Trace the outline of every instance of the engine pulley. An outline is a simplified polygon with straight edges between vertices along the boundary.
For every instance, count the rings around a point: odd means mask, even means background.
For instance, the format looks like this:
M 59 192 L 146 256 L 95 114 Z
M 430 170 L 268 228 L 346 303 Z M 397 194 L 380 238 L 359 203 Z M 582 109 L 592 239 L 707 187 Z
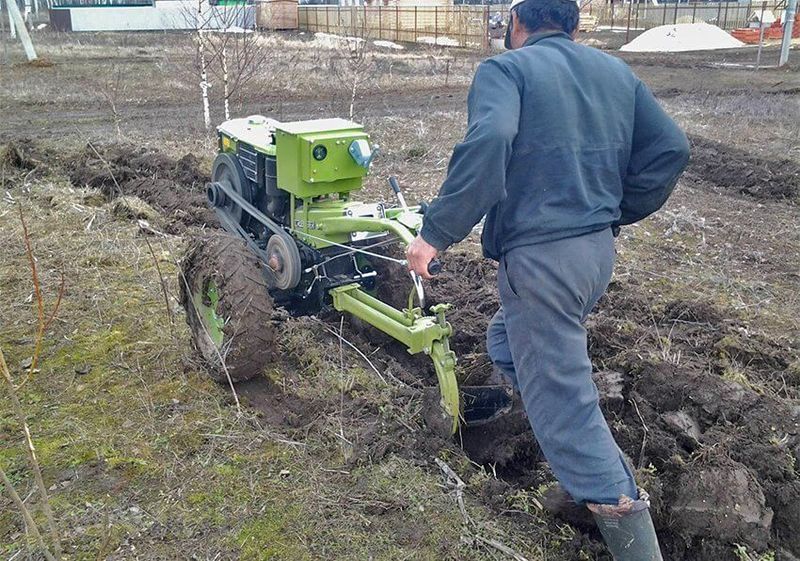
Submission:
M 297 246 L 289 237 L 278 234 L 274 234 L 268 239 L 266 252 L 268 257 L 266 265 L 272 270 L 275 276 L 275 283 L 274 288 L 282 290 L 289 290 L 295 288 L 298 284 L 300 280 L 302 271 L 302 265 L 300 255 Z

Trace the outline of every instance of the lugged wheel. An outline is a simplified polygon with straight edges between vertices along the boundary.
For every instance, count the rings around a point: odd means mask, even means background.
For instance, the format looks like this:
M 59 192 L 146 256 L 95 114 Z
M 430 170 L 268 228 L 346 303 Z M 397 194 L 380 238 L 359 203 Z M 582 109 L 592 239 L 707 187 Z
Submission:
M 179 278 L 181 302 L 186 311 L 186 319 L 191 331 L 194 345 L 208 368 L 209 375 L 218 382 L 227 382 L 225 367 L 234 382 L 247 380 L 262 373 L 266 367 L 277 359 L 279 353 L 275 333 L 278 319 L 261 272 L 261 265 L 243 241 L 228 234 L 216 232 L 204 236 L 196 241 L 185 256 Z M 219 358 L 224 359 L 225 369 Z

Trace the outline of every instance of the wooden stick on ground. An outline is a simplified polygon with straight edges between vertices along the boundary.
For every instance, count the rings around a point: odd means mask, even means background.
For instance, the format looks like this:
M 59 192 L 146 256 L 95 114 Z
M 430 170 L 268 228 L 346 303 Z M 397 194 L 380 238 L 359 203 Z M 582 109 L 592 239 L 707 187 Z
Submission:
M 238 395 L 223 356 L 214 344 L 215 353 L 225 374 L 234 399 L 238 415 L 241 416 L 243 413 Z M 188 294 L 191 294 L 191 288 L 180 266 L 180 263 L 176 262 L 176 268 L 177 266 L 182 281 Z M 206 337 L 211 341 L 211 335 L 201 320 L 200 324 Z M 195 311 L 199 318 L 200 313 L 196 305 L 190 297 L 189 299 Z
M 483 529 L 467 512 L 464 500 L 464 490 L 466 486 L 465 482 L 450 467 L 447 463 L 438 458 L 433 458 L 436 464 L 446 476 L 448 485 L 455 489 L 456 497 L 456 501 L 465 523 L 465 527 L 471 531 L 473 541 L 490 547 L 508 556 L 516 561 L 528 561 L 528 559 L 508 546 L 495 539 L 485 537 L 479 532 Z

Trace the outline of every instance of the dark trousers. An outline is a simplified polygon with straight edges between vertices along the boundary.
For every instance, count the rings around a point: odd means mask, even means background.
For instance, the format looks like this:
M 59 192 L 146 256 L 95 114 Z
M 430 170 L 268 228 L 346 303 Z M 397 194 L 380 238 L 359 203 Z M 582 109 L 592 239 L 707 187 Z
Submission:
M 608 287 L 615 259 L 614 239 L 609 229 L 577 237 L 515 248 L 507 252 L 501 260 L 498 275 L 499 291 L 502 305 L 491 321 L 487 335 L 489 354 L 494 364 L 509 378 L 521 395 L 534 434 L 552 470 L 564 489 L 579 503 L 616 504 L 623 494 L 636 500 L 638 494 L 633 475 L 611 433 L 599 407 L 598 393 L 591 376 L 592 368 L 587 349 L 587 335 L 583 321 Z

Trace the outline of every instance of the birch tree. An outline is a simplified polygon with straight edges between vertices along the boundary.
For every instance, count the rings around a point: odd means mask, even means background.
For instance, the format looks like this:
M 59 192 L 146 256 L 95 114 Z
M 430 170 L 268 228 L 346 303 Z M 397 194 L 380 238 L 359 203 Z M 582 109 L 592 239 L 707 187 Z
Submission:
M 211 23 L 212 12 L 208 8 L 207 0 L 197 0 L 196 4 L 186 6 L 181 12 L 186 28 L 191 30 L 191 39 L 187 44 L 187 56 L 192 62 L 188 65 L 184 63 L 185 58 L 175 62 L 174 67 L 175 73 L 182 76 L 185 81 L 198 85 L 200 95 L 205 129 L 210 131 L 211 125 L 210 98 L 211 83 L 209 79 L 209 67 L 214 61 L 213 52 L 210 48 L 208 36 Z
M 211 71 L 215 78 L 222 83 L 225 118 L 230 119 L 231 99 L 236 95 L 241 103 L 243 92 L 248 84 L 257 76 L 264 66 L 270 53 L 261 43 L 258 34 L 252 28 L 254 23 L 249 20 L 248 4 L 242 3 L 234 5 L 218 6 L 215 11 L 215 18 L 219 25 L 219 29 L 213 32 L 209 43 L 215 54 L 215 60 L 219 63 L 211 66 Z

